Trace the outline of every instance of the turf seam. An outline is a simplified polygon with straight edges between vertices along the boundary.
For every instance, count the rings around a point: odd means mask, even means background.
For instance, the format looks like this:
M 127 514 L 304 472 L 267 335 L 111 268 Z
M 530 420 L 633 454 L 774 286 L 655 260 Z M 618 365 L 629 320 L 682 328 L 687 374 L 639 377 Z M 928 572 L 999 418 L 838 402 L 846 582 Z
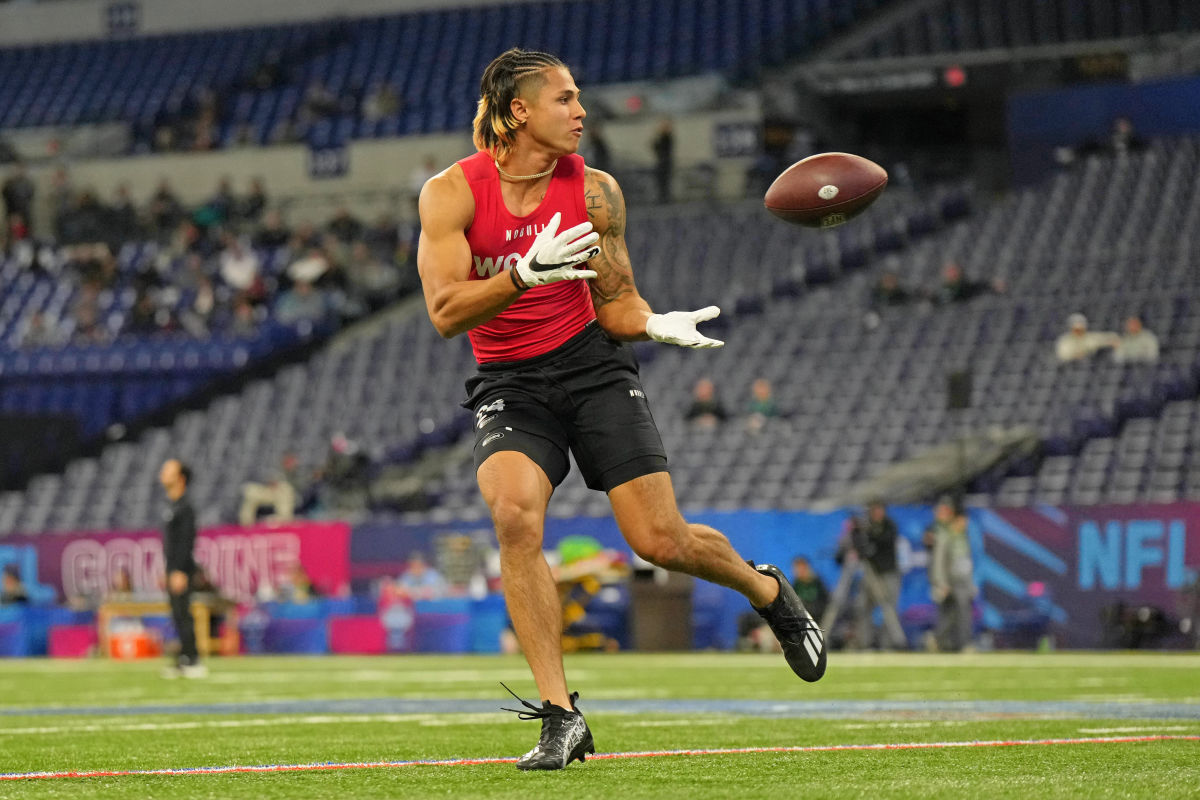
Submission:
M 1172 741 L 1200 741 L 1200 735 L 1150 735 L 1142 736 L 1091 737 L 892 743 L 886 743 L 665 750 L 604 753 L 589 756 L 595 760 L 782 753 L 812 753 L 827 752 L 1002 747 L 1137 743 Z M 472 766 L 516 763 L 516 757 L 479 758 L 362 762 L 335 762 L 241 766 L 236 765 L 138 770 L 103 770 L 9 773 L 0 773 L 0 780 L 6 781 L 143 776 L 183 776 L 249 773 L 276 773 L 391 768 L 423 766 Z

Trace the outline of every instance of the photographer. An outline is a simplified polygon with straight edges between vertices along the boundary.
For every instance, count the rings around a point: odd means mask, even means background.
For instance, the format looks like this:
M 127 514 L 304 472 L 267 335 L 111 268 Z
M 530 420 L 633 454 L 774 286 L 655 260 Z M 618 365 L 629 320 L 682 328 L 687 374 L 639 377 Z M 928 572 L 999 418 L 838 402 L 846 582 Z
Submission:
M 895 617 L 900 588 L 900 576 L 897 560 L 897 547 L 898 529 L 895 523 L 887 514 L 884 504 L 877 500 L 868 504 L 866 517 L 853 519 L 847 544 L 862 566 L 863 573 L 856 605 L 856 631 L 859 644 L 864 649 L 873 648 L 878 640 L 884 648 L 905 649 L 907 644 L 897 621 L 889 621 L 889 616 Z M 874 610 L 879 607 L 884 615 L 883 635 L 878 638 L 873 621 Z

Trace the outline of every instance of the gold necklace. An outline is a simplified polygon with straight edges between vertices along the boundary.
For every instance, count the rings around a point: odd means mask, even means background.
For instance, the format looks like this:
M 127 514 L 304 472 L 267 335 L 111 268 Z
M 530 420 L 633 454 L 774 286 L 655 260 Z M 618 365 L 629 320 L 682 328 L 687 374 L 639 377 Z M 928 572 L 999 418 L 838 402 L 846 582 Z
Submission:
M 501 168 L 497 160 L 494 159 L 494 163 L 500 175 L 511 180 L 516 180 L 521 181 L 528 180 L 532 180 L 544 177 L 552 173 L 556 167 L 558 159 L 555 160 L 547 170 L 532 175 L 522 176 L 513 175 L 508 173 Z

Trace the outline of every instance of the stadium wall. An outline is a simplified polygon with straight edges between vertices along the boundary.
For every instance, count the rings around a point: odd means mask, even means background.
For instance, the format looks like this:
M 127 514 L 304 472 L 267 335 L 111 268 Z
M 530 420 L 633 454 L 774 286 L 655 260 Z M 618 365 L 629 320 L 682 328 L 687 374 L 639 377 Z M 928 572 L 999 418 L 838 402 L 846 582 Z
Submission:
M 1173 620 L 1200 567 L 1200 502 L 1153 505 L 971 509 L 969 531 L 981 595 L 977 608 L 981 626 L 1004 637 L 1035 616 L 1043 616 L 1062 647 L 1095 648 L 1111 643 L 1112 630 L 1103 619 L 1116 605 L 1157 607 Z M 412 551 L 436 552 L 439 538 L 452 535 L 495 545 L 492 528 L 483 520 L 410 525 L 395 521 L 376 521 L 351 527 L 338 523 L 307 522 L 242 529 L 226 527 L 201 531 L 198 559 L 228 595 L 250 600 L 264 582 L 275 586 L 298 559 L 325 595 L 344 596 L 352 586 L 363 596 L 374 579 L 399 575 Z M 129 569 L 136 589 L 155 591 L 161 571 L 161 544 L 157 531 L 6 537 L 0 545 L 0 565 L 16 564 L 34 599 L 46 603 L 65 596 L 101 592 L 117 568 Z M 789 567 L 795 555 L 806 555 L 831 589 L 840 577 L 834 553 L 852 511 L 845 509 L 829 513 L 736 511 L 695 514 L 691 519 L 723 530 L 740 553 Z M 900 613 L 912 637 L 931 626 L 937 612 L 930 601 L 922 533 L 933 517 L 929 506 L 908 506 L 889 509 L 901 532 L 900 563 L 904 572 Z M 697 581 L 693 596 L 697 646 L 727 648 L 735 643 L 738 617 L 747 611 L 744 599 L 732 591 Z M 566 536 L 591 536 L 602 545 L 629 554 L 612 517 L 553 519 L 547 521 L 546 546 L 553 549 Z
M 1091 142 L 1101 142 L 1108 136 L 1114 119 L 1124 116 L 1130 119 L 1138 135 L 1143 137 L 1178 136 L 1200 133 L 1200 77 L 1192 76 L 1137 84 L 1111 83 L 1014 94 L 1008 101 L 1008 138 L 1014 180 L 1020 184 L 1030 184 L 1041 180 L 1056 167 L 1055 150 L 1061 147 L 1076 147 Z
M 0 45 L 10 45 L 172 33 L 201 30 L 270 25 L 334 18 L 374 16 L 446 8 L 450 3 L 437 0 L 341 0 L 335 4 L 325 0 L 255 0 L 251 2 L 231 0 L 58 0 L 34 4 L 20 3 L 0 5 Z M 453 7 L 507 5 L 534 0 L 453 0 Z

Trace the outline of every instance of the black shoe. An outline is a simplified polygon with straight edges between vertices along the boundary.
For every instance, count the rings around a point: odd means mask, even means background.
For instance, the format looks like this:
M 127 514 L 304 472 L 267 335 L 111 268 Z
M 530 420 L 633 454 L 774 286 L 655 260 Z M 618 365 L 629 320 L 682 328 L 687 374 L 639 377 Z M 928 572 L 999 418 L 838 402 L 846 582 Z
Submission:
M 552 770 L 563 769 L 574 760 L 585 761 L 585 755 L 595 753 L 592 735 L 582 714 L 574 706 L 579 696 L 577 692 L 570 695 L 573 708 L 568 710 L 544 700 L 541 708 L 520 698 L 507 687 L 502 684 L 527 710 L 504 709 L 518 714 L 521 720 L 539 719 L 543 722 L 538 744 L 530 751 L 519 758 L 516 765 L 519 770 Z
M 755 607 L 755 611 L 765 620 L 780 643 L 787 661 L 795 673 L 805 681 L 815 682 L 825 674 L 827 664 L 826 651 L 823 633 L 806 609 L 791 584 L 777 567 L 768 564 L 758 565 L 748 562 L 759 572 L 775 578 L 779 585 L 778 597 L 765 608 Z

